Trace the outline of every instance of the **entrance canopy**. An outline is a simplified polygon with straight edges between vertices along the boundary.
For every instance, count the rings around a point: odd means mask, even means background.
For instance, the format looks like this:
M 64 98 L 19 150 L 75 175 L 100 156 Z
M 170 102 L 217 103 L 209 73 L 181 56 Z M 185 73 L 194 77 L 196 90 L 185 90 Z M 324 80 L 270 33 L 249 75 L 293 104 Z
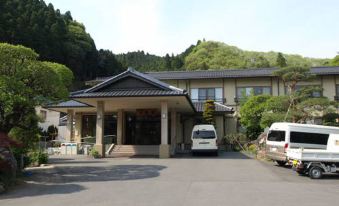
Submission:
M 179 112 L 192 113 L 197 112 L 186 91 L 172 86 L 142 73 L 138 72 L 131 68 L 128 69 L 128 70 L 101 83 L 91 88 L 71 93 L 70 97 L 72 100 L 53 105 L 48 105 L 47 108 L 62 112 L 67 112 L 67 110 L 71 109 L 77 112 L 96 112 L 97 102 L 104 101 L 104 110 L 107 112 L 114 112 L 123 109 L 127 111 L 130 110 L 152 108 L 160 109 L 161 107 L 160 102 L 167 102 L 169 109 L 174 109 Z

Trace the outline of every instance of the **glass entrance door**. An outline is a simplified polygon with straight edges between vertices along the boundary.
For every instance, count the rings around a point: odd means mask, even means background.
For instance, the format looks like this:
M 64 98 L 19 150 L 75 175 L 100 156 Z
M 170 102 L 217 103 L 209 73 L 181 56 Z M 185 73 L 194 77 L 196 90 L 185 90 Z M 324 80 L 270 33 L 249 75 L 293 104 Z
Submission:
M 148 109 L 150 110 L 145 109 L 141 110 L 137 110 L 136 112 L 127 112 L 126 115 L 125 140 L 125 144 L 138 145 L 159 145 L 161 140 L 161 124 L 160 113 L 158 110 Z

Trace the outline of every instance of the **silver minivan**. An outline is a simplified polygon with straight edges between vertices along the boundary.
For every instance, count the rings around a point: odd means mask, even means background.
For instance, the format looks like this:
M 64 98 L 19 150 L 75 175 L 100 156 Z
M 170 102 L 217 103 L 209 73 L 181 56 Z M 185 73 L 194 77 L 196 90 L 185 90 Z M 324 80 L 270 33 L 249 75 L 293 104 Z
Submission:
M 296 148 L 319 149 L 326 149 L 329 134 L 339 134 L 339 128 L 335 127 L 325 126 L 306 124 L 303 124 L 280 122 L 282 123 L 273 123 L 270 128 L 268 132 L 266 144 L 266 157 L 277 162 L 278 164 L 282 166 L 286 164 L 288 160 L 286 154 L 287 148 Z

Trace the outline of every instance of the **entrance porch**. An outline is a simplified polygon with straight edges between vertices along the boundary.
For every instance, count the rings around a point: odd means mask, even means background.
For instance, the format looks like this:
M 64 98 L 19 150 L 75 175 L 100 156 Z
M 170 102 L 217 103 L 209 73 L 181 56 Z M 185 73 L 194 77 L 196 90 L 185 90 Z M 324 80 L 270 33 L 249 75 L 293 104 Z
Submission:
M 160 158 L 166 158 L 175 153 L 177 143 L 180 135 L 182 137 L 181 115 L 186 114 L 194 114 L 196 111 L 186 91 L 176 88 L 132 69 L 128 69 L 127 71 L 89 89 L 72 93 L 70 101 L 48 106 L 51 109 L 67 113 L 67 130 L 66 141 L 82 142 L 87 137 L 94 137 L 95 141 L 94 148 L 98 151 L 101 156 L 106 156 L 108 148 L 104 145 L 113 144 L 117 148 L 121 145 L 134 145 L 153 146 L 153 148 L 158 148 L 157 152 Z M 108 143 L 104 136 L 114 137 Z

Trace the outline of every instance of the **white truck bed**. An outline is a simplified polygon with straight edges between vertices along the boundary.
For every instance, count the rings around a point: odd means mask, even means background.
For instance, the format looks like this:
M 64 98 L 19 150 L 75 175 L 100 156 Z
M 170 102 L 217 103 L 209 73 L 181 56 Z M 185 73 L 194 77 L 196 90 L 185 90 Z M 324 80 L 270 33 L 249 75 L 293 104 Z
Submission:
M 293 160 L 307 161 L 318 162 L 339 162 L 339 151 L 333 152 L 327 150 L 319 149 L 288 149 L 286 154 L 288 159 Z

